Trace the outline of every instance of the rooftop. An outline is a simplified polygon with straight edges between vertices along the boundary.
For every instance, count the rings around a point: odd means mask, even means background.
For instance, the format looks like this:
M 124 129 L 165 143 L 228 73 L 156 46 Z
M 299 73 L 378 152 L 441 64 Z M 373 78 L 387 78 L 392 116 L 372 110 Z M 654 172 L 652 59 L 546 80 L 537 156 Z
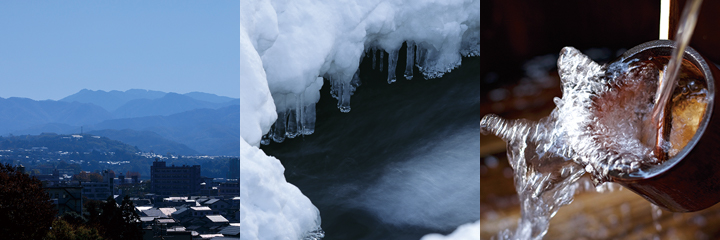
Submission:
M 166 217 L 168 216 L 161 211 L 157 209 L 146 209 L 141 212 L 147 216 L 162 217 Z
M 229 222 L 226 218 L 221 215 L 206 215 L 205 217 L 209 219 L 211 221 L 215 223 L 227 223 Z
M 209 207 L 191 207 L 189 208 L 195 211 L 211 211 L 213 210 Z
M 240 231 L 240 226 L 236 226 L 230 225 L 232 226 L 228 226 L 222 229 L 219 233 L 224 235 L 229 236 L 239 235 Z
M 167 216 L 169 216 L 173 213 L 177 211 L 175 208 L 169 207 L 171 208 L 161 208 L 157 209 L 159 210 L 164 214 Z

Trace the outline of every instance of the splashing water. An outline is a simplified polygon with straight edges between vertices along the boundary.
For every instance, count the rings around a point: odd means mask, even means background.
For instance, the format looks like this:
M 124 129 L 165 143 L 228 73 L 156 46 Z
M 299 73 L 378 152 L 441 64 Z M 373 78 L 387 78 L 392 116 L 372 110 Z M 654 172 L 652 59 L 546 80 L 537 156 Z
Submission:
M 520 199 L 521 217 L 514 233 L 506 229 L 498 234 L 498 239 L 541 239 L 548 231 L 549 221 L 561 207 L 572 202 L 575 193 L 579 188 L 578 180 L 587 171 L 596 185 L 610 180 L 611 175 L 623 177 L 632 174 L 643 174 L 644 170 L 659 164 L 678 153 L 694 135 L 707 104 L 707 93 L 701 78 L 687 72 L 682 76 L 681 66 L 688 64 L 682 57 L 693 31 L 702 0 L 688 1 L 681 19 L 674 48 L 670 58 L 660 57 L 644 59 L 632 58 L 619 60 L 604 66 L 599 65 L 572 47 L 562 49 L 557 63 L 562 85 L 563 99 L 555 98 L 556 107 L 550 115 L 537 122 L 522 120 L 505 120 L 494 114 L 486 115 L 481 121 L 481 133 L 499 136 L 508 143 L 508 159 L 514 171 L 514 182 Z M 662 229 L 659 220 L 661 212 L 658 206 L 652 205 L 653 224 L 658 232 Z
M 499 239 L 541 239 L 547 232 L 550 220 L 561 206 L 569 204 L 580 186 L 577 181 L 585 172 L 589 172 L 596 184 L 607 181 L 611 174 L 621 175 L 636 172 L 659 163 L 653 154 L 654 130 L 643 128 L 649 120 L 659 71 L 658 65 L 631 59 L 624 59 L 605 66 L 597 64 L 574 48 L 566 46 L 561 53 L 557 63 L 562 82 L 563 98 L 555 98 L 557 106 L 549 116 L 537 122 L 525 120 L 507 120 L 493 114 L 485 116 L 481 121 L 481 133 L 498 135 L 508 143 L 508 158 L 513 169 L 516 189 L 519 195 L 522 215 L 515 233 L 506 230 L 498 235 Z

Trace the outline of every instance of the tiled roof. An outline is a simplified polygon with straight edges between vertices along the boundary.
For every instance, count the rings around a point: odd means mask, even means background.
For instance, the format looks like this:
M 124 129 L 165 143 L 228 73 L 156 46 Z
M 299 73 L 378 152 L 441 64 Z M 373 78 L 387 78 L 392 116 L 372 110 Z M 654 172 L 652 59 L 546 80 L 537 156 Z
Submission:
M 189 207 L 193 210 L 196 211 L 211 211 L 213 210 L 209 207 Z
M 173 215 L 171 214 L 177 211 L 175 208 L 169 207 L 171 208 L 161 208 L 157 209 L 159 210 L 164 214 L 167 216 Z
M 142 211 L 146 216 L 163 217 L 168 217 L 163 212 L 157 209 L 147 209 Z
M 222 229 L 219 233 L 228 236 L 232 236 L 239 235 L 240 231 L 240 226 L 234 226 L 230 225 L 232 226 L 228 226 Z
M 229 222 L 226 218 L 221 215 L 209 215 L 205 216 L 207 218 L 211 221 L 217 223 L 225 223 Z
M 171 218 L 157 218 L 157 222 L 160 223 L 166 223 L 164 224 L 170 223 L 174 223 L 176 222 L 175 219 Z

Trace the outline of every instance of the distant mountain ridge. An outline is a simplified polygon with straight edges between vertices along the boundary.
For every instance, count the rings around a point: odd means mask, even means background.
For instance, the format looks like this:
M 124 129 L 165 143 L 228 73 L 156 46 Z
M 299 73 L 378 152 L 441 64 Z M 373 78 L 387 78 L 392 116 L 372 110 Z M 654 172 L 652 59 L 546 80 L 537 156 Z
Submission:
M 89 103 L 97 105 L 111 112 L 128 102 L 137 99 L 155 99 L 163 97 L 166 93 L 165 92 L 137 89 L 131 89 L 123 92 L 115 90 L 107 92 L 100 90 L 95 91 L 86 89 L 83 89 L 77 93 L 71 95 L 59 100 L 63 102 L 72 102 Z
M 105 137 L 95 136 L 89 134 L 77 135 L 62 135 L 51 133 L 36 135 L 28 135 L 4 137 L 0 137 L 0 148 L 5 149 L 31 149 L 35 147 L 45 147 L 50 151 L 60 151 L 83 152 L 95 151 L 102 152 L 125 151 L 123 152 L 134 153 L 141 151 L 137 148 L 120 141 L 110 139 Z
M 49 100 L 37 101 L 26 98 L 13 98 L 8 99 L 0 98 L 0 133 L 6 134 L 15 130 L 28 128 L 40 124 L 53 123 L 71 125 L 75 125 L 94 124 L 114 117 L 111 113 L 100 107 L 92 104 L 75 102 L 62 102 Z
M 198 101 L 218 104 L 222 104 L 234 101 L 239 101 L 239 99 L 207 93 L 197 92 L 192 92 L 184 94 L 180 94 L 171 92 L 167 92 L 139 89 L 131 89 L 123 92 L 115 90 L 110 91 L 81 89 L 81 91 L 61 99 L 58 101 L 69 102 L 90 103 L 102 107 L 108 111 L 113 112 L 130 102 L 136 100 L 153 100 L 162 98 L 171 95 L 182 95 Z
M 131 129 L 143 131 L 152 131 L 170 140 L 189 146 L 193 149 L 201 153 L 213 155 L 222 155 L 235 156 L 239 155 L 239 122 L 240 120 L 239 105 L 233 105 L 217 109 L 197 109 L 167 116 L 155 116 L 109 120 L 90 126 L 91 129 Z
M 239 99 L 198 92 L 182 94 L 133 89 L 124 92 L 118 91 L 95 91 L 84 89 L 77 93 L 57 101 L 48 100 L 40 101 L 23 98 L 0 99 L 0 135 L 37 134 L 48 132 L 63 134 L 74 134 L 93 131 L 96 135 L 105 136 L 134 145 L 145 151 L 155 151 L 159 153 L 173 152 L 181 154 L 192 155 L 198 154 L 235 156 L 239 154 Z
M 219 103 L 210 102 L 196 99 L 188 96 L 175 93 L 168 93 L 161 98 L 151 99 L 136 99 L 130 101 L 113 111 L 113 115 L 117 118 L 127 118 L 151 116 L 167 116 L 172 114 L 179 113 L 196 109 L 201 109 L 205 108 L 212 109 L 216 109 L 227 106 L 236 104 L 239 105 L 239 99 L 235 100 L 232 99 L 227 102 Z
M 140 131 L 129 129 L 118 130 L 112 129 L 105 129 L 86 132 L 89 134 L 105 137 L 110 139 L 117 140 L 130 145 L 137 146 L 141 151 L 148 152 L 152 151 L 159 154 L 164 154 L 169 153 L 183 155 L 196 155 L 200 153 L 188 147 L 187 145 L 178 143 L 167 139 L 154 132 L 148 131 Z

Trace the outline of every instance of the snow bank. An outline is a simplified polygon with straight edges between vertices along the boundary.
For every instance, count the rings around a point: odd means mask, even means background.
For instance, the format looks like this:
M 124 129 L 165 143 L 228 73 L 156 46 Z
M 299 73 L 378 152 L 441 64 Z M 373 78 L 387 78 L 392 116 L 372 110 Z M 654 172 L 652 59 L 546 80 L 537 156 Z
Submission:
M 320 224 L 319 210 L 295 186 L 286 182 L 283 173 L 284 169 L 279 160 L 268 156 L 258 148 L 250 145 L 241 138 L 241 161 L 240 168 L 241 172 L 240 191 L 240 220 L 241 226 L 240 235 L 242 239 L 302 239 L 311 231 L 319 228 Z
M 318 210 L 298 188 L 286 181 L 283 174 L 284 168 L 278 160 L 265 154 L 258 148 L 262 135 L 268 132 L 277 118 L 275 105 L 269 89 L 265 71 L 259 54 L 272 45 L 277 33 L 277 28 L 254 24 L 260 22 L 272 26 L 275 21 L 275 13 L 268 1 L 241 1 L 240 54 L 240 92 L 241 127 L 240 170 L 240 208 L 241 238 L 250 240 L 259 239 L 300 239 L 320 227 L 320 219 Z
M 480 221 L 476 221 L 478 222 L 465 224 L 460 226 L 452 233 L 446 236 L 438 234 L 429 234 L 424 236 L 421 240 L 471 240 L 480 239 Z

